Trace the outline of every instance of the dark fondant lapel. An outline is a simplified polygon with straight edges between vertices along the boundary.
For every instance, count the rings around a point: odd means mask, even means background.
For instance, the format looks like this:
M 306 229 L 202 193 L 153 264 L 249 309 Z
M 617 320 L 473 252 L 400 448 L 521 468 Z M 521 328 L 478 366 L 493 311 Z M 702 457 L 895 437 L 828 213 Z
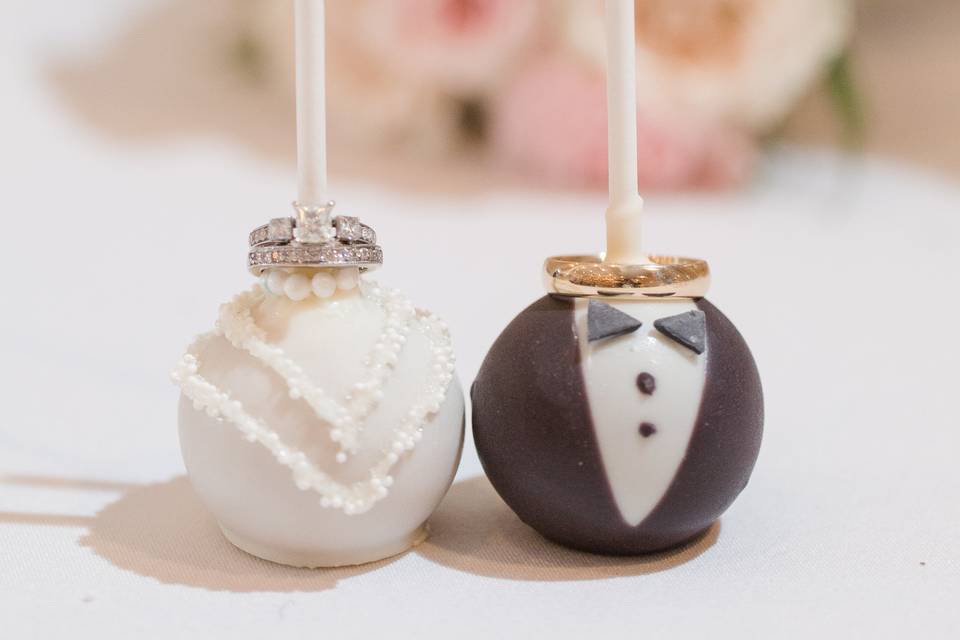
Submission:
M 594 431 L 580 361 L 573 300 L 545 296 L 521 313 L 503 332 L 489 352 L 472 388 L 474 438 L 483 467 L 494 487 L 524 522 L 564 545 L 577 547 L 579 542 L 609 530 L 613 551 L 616 547 L 615 531 L 624 525 L 609 488 Z M 551 339 L 534 339 L 530 336 L 551 336 Z
M 698 417 L 683 461 L 669 489 L 653 512 L 638 526 L 647 533 L 651 542 L 687 539 L 710 526 L 730 505 L 745 486 L 752 472 L 761 445 L 764 410 L 761 383 L 753 357 L 739 332 L 723 313 L 704 298 L 695 302 L 704 315 L 706 330 L 706 379 Z M 693 519 L 689 514 L 699 514 Z

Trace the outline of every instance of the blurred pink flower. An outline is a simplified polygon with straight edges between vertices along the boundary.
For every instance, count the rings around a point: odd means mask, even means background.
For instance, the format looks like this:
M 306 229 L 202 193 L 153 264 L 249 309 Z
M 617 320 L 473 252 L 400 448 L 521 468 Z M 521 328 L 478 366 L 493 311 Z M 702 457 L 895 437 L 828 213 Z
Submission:
M 494 115 L 492 138 L 495 153 L 508 163 L 524 171 L 534 173 L 553 183 L 568 183 L 574 186 L 593 186 L 606 180 L 606 126 L 604 79 L 559 59 L 552 58 L 536 62 L 521 72 L 495 99 L 492 111 Z
M 813 84 L 822 77 L 830 62 L 845 48 L 852 30 L 854 0 L 636 0 L 637 76 L 640 103 L 659 112 L 673 113 L 676 108 L 712 122 L 724 121 L 759 134 L 774 128 Z M 602 71 L 606 58 L 603 0 L 556 0 L 556 7 L 563 7 L 562 36 L 571 50 Z
M 755 140 L 742 130 L 715 128 L 703 132 L 705 153 L 697 185 L 708 188 L 723 188 L 741 184 L 750 178 L 756 165 L 758 155 Z
M 607 140 L 605 83 L 603 76 L 585 66 L 556 56 L 537 61 L 520 72 L 512 83 L 500 94 L 494 105 L 493 146 L 496 154 L 515 168 L 544 179 L 547 183 L 579 187 L 603 187 L 607 179 Z M 638 176 L 641 187 L 651 189 L 676 189 L 695 186 L 724 187 L 739 183 L 749 176 L 755 153 L 751 139 L 741 132 L 704 125 L 696 121 L 641 114 L 638 119 Z
M 471 92 L 486 89 L 498 80 L 503 70 L 520 51 L 539 41 L 539 4 L 538 0 L 359 0 L 358 9 L 362 14 L 358 38 L 388 67 L 421 80 L 435 82 L 454 92 Z

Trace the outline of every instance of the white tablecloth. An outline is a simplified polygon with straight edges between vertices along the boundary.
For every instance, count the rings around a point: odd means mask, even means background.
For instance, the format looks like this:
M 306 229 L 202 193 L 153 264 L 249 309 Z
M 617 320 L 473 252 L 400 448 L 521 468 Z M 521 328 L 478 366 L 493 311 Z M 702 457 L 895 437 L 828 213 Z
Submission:
M 377 565 L 334 571 L 293 570 L 254 559 L 230 547 L 197 501 L 184 475 L 175 429 L 176 392 L 166 375 L 192 335 L 212 325 L 218 303 L 250 283 L 242 265 L 245 231 L 285 208 L 294 188 L 292 171 L 259 161 L 222 142 L 183 141 L 161 147 L 124 145 L 83 127 L 61 104 L 45 79 L 45 55 L 88 48 L 131 8 L 127 1 L 9 4 L 0 14 L 2 204 L 5 302 L 0 320 L 4 410 L 0 434 L 0 638 L 90 638 L 477 637 L 956 637 L 960 630 L 960 424 L 957 407 L 957 247 L 960 240 L 960 190 L 942 180 L 878 161 L 787 148 L 771 152 L 755 186 L 743 193 L 649 198 L 647 231 L 651 248 L 709 258 L 716 277 L 710 298 L 735 321 L 754 349 L 766 390 L 767 420 L 763 450 L 750 486 L 705 540 L 681 552 L 645 559 L 610 559 L 569 552 L 545 542 L 520 523 L 489 487 L 469 439 L 456 483 L 432 521 L 433 537 L 414 552 Z M 337 184 L 338 200 L 377 226 L 389 257 L 381 277 L 448 319 L 454 332 L 461 376 L 468 384 L 499 330 L 540 292 L 539 267 L 545 255 L 596 249 L 602 240 L 600 195 L 506 193 L 436 198 L 356 184 Z

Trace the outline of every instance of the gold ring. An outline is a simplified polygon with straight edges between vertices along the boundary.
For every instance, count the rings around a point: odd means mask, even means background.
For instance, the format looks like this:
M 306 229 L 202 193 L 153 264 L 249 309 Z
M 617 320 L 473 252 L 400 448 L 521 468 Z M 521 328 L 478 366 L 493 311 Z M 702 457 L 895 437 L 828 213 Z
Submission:
M 703 297 L 709 288 L 710 278 L 709 267 L 706 261 L 698 259 L 672 256 L 650 256 L 650 264 L 627 264 L 605 263 L 603 255 L 552 256 L 544 262 L 544 280 L 549 293 L 573 297 L 598 296 L 606 297 L 625 296 L 660 298 L 676 297 L 693 298 Z

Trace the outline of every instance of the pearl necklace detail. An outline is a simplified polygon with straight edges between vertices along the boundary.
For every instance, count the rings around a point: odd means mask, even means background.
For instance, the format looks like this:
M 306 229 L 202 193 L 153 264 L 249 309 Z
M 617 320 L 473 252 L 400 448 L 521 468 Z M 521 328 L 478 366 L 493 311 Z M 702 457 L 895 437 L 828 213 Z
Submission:
M 254 324 L 250 309 L 263 299 L 264 292 L 258 288 L 241 294 L 223 306 L 216 332 L 197 338 L 171 376 L 198 410 L 203 410 L 212 417 L 230 422 L 251 442 L 259 443 L 270 451 L 279 463 L 291 469 L 296 486 L 302 490 L 313 490 L 320 494 L 322 507 L 339 509 L 348 515 L 364 513 L 385 497 L 394 480 L 389 471 L 421 441 L 425 424 L 438 412 L 454 375 L 454 356 L 446 324 L 432 313 L 415 309 L 398 291 L 382 289 L 375 285 L 363 285 L 362 294 L 384 308 L 386 317 L 384 329 L 366 362 L 370 377 L 353 385 L 343 406 L 307 380 L 303 370 L 278 348 L 267 343 L 263 331 Z M 278 433 L 245 411 L 242 404 L 199 375 L 198 344 L 214 335 L 222 335 L 235 347 L 246 351 L 284 378 L 293 399 L 303 399 L 328 426 L 330 439 L 340 445 L 337 461 L 346 462 L 348 453 L 356 453 L 360 448 L 363 423 L 383 396 L 382 387 L 397 363 L 407 334 L 417 322 L 431 345 L 431 365 L 422 390 L 393 432 L 390 445 L 382 451 L 382 456 L 369 471 L 369 479 L 346 485 L 339 483 L 314 465 L 302 451 L 296 451 L 283 443 Z
M 346 462 L 348 454 L 355 454 L 364 422 L 383 397 L 382 388 L 394 370 L 412 325 L 416 310 L 404 296 L 395 290 L 383 291 L 375 286 L 364 291 L 365 298 L 376 300 L 385 311 L 385 326 L 365 362 L 368 374 L 366 378 L 354 384 L 346 395 L 343 404 L 337 402 L 308 379 L 302 368 L 284 354 L 282 350 L 264 341 L 264 332 L 255 325 L 250 310 L 262 301 L 264 294 L 259 288 L 240 294 L 221 308 L 218 328 L 234 347 L 248 352 L 287 381 L 291 400 L 304 399 L 319 417 L 330 425 L 330 438 L 341 447 L 336 460 Z

